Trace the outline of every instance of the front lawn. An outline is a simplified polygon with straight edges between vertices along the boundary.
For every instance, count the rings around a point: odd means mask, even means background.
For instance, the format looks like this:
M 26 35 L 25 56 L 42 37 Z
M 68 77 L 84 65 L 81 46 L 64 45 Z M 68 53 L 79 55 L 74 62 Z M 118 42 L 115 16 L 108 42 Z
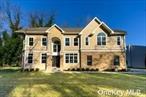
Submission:
M 15 68 L 1 68 L 0 71 L 0 97 L 5 97 L 9 96 L 10 97 L 109 97 L 145 97 L 146 95 L 146 75 L 140 75 L 124 74 L 116 73 L 118 74 L 100 73 L 72 73 L 53 73 L 33 72 L 21 72 L 19 69 Z M 130 89 L 137 93 L 136 90 L 140 90 L 139 94 L 133 94 L 133 92 L 130 93 L 132 94 L 127 94 L 127 93 Z M 107 93 L 107 91 L 111 91 L 112 90 L 115 92 L 112 94 Z

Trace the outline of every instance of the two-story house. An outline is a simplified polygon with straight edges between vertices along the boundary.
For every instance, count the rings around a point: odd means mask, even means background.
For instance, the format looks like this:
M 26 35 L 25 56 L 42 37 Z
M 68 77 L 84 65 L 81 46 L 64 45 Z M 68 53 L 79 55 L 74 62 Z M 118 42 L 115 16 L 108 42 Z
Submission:
M 53 26 L 49 27 L 30 28 L 17 31 L 15 32 L 18 33 L 23 34 L 24 38 L 23 56 L 22 63 L 22 68 L 26 69 L 27 68 L 38 68 L 41 70 L 46 70 L 51 71 L 55 68 L 60 69 L 61 71 L 74 68 L 92 68 L 101 70 L 112 69 L 116 67 L 118 67 L 118 69 L 125 69 L 126 67 L 125 52 L 125 32 L 120 30 L 114 30 L 108 27 L 106 24 L 95 17 L 95 18 L 91 21 L 83 28 L 62 28 L 55 24 Z

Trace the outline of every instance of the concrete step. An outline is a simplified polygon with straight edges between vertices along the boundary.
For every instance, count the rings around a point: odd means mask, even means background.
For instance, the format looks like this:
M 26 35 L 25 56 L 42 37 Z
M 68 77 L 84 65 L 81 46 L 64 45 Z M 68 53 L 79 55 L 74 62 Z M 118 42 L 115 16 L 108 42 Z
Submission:
M 52 69 L 53 72 L 60 72 L 61 71 L 60 68 L 54 67 Z

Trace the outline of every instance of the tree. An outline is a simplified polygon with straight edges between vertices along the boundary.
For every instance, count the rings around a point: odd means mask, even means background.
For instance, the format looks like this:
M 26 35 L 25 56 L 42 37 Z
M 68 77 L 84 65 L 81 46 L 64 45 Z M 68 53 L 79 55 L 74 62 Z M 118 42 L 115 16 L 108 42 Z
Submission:
M 2 42 L 2 38 L 0 33 L 0 66 L 2 66 L 2 59 L 3 53 Z
M 3 66 L 7 64 L 8 65 L 12 65 L 17 64 L 17 65 L 21 63 L 21 59 L 23 40 L 20 36 L 15 33 L 16 30 L 22 29 L 21 23 L 22 19 L 22 11 L 19 9 L 21 8 L 15 5 L 14 7 L 8 0 L 5 1 L 0 1 L 0 23 L 2 19 L 3 20 L 5 25 L 9 26 L 8 27 L 8 29 L 4 31 L 3 31 L 1 36 L 3 36 L 4 37 L 0 37 L 0 65 Z M 29 15 L 30 19 L 31 20 L 27 22 L 31 24 L 29 25 L 32 27 L 49 27 L 53 25 L 55 21 L 55 15 L 53 14 L 49 15 L 49 18 L 48 15 L 43 15 L 45 14 L 38 12 L 40 13 L 34 13 Z M 2 26 L 0 26 L 0 27 L 4 27 Z
M 22 27 L 20 25 L 21 21 L 22 17 L 21 19 L 21 14 L 20 7 L 16 6 L 13 6 L 8 3 L 10 2 L 7 2 L 6 5 L 6 10 L 5 8 L 6 12 L 5 10 L 6 14 L 7 20 L 9 26 L 12 33 L 12 37 L 16 37 L 17 36 L 14 32 L 17 30 L 22 29 Z
M 50 27 L 54 24 L 55 20 L 55 16 L 56 15 L 52 14 L 48 17 L 45 16 L 48 16 L 43 14 L 45 13 L 39 13 L 41 12 L 38 13 L 34 12 L 36 13 L 32 13 L 29 15 L 30 21 L 29 25 L 30 23 L 30 27 Z
M 45 27 L 51 27 L 55 22 L 55 15 L 53 13 L 49 18 L 46 24 L 45 23 Z
M 18 30 L 22 28 L 21 25 L 21 19 L 22 21 L 21 14 L 22 14 L 20 8 L 17 6 L 12 6 L 8 1 L 4 3 L 6 5 L 3 7 L 3 11 L 2 11 L 5 16 L 6 22 L 5 20 L 5 24 L 8 24 L 9 30 L 2 32 L 2 36 L 3 36 L 1 40 L 2 40 L 2 45 L 0 47 L 0 56 L 3 56 L 1 57 L 0 58 L 1 58 L 0 63 L 2 66 L 6 64 L 8 65 L 19 64 L 20 62 L 22 50 L 22 39 L 14 32 L 17 30 Z M 11 36 L 7 33 L 12 33 L 12 36 Z

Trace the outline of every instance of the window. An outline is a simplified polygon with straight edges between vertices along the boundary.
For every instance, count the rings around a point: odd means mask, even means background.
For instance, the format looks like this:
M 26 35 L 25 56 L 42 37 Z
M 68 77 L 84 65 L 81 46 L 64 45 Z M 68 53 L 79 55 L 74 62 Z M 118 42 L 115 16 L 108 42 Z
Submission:
M 86 37 L 85 40 L 85 44 L 88 45 L 89 45 L 89 37 Z
M 69 63 L 69 54 L 66 54 L 65 57 L 65 62 L 68 63 Z
M 74 63 L 77 63 L 78 62 L 78 58 L 77 54 L 74 54 Z
M 47 38 L 42 38 L 42 46 L 47 46 Z
M 74 46 L 78 46 L 78 38 L 74 38 Z
M 28 54 L 28 63 L 33 63 L 33 54 Z
M 78 54 L 74 54 L 72 53 L 70 54 L 65 54 L 65 62 L 68 63 L 78 63 Z
M 121 38 L 119 37 L 117 37 L 117 45 L 120 45 L 121 43 Z
M 42 63 L 46 63 L 47 59 L 47 54 L 45 53 L 43 54 L 42 55 L 42 61 L 41 59 Z
M 118 56 L 114 56 L 114 65 L 120 65 L 120 57 Z
M 60 46 L 60 42 L 59 41 L 55 41 L 53 44 L 53 52 L 60 52 L 60 48 L 61 50 Z
M 73 54 L 70 54 L 70 63 L 73 63 Z
M 65 46 L 70 46 L 70 38 L 65 38 Z
M 106 45 L 106 37 L 105 33 L 101 32 L 103 33 L 99 33 L 97 36 L 97 45 Z
M 89 55 L 87 57 L 87 65 L 92 65 L 92 57 L 93 56 Z
M 29 38 L 29 46 L 33 46 L 33 38 Z

